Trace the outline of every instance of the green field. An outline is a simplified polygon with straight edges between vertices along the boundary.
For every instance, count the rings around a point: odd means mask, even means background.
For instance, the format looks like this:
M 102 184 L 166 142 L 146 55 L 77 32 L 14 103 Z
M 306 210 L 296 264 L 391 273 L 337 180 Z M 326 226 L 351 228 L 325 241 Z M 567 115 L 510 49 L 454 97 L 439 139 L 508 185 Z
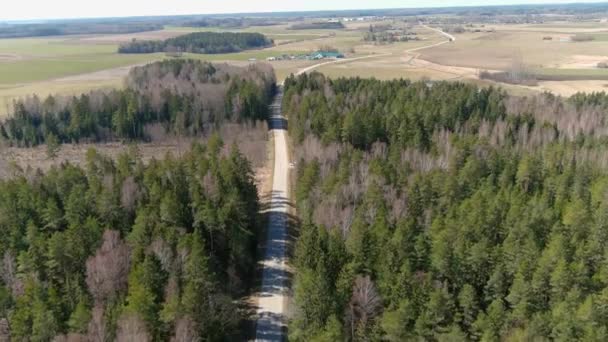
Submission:
M 42 96 L 57 94 L 71 95 L 97 88 L 119 86 L 126 72 L 117 68 L 141 64 L 166 58 L 164 53 L 148 54 L 117 54 L 118 43 L 108 43 L 108 41 L 92 42 L 77 36 L 67 36 L 65 37 L 9 39 L 0 40 L 0 115 L 5 114 L 13 99 L 35 94 Z M 286 54 L 301 54 L 301 49 L 289 49 L 289 44 L 269 49 L 244 51 L 239 53 L 206 55 L 196 54 L 185 54 L 184 57 L 210 61 L 227 61 L 244 62 L 253 58 L 263 62 L 266 58 Z M 318 38 L 318 35 L 306 34 L 293 35 L 280 32 L 272 36 L 275 39 L 301 40 Z M 282 65 L 278 72 L 282 77 L 298 69 L 294 63 L 294 70 L 289 69 L 289 65 Z M 192 31 L 191 27 L 183 31 Z
M 32 38 L 10 39 L 0 39 L 0 54 L 16 54 L 25 58 L 46 57 L 61 57 L 88 54 L 98 54 L 111 53 L 116 51 L 116 46 L 100 45 L 87 45 L 79 44 L 75 39 L 62 37 L 63 38 Z
M 47 80 L 57 78 L 87 73 L 150 61 L 163 57 L 160 55 L 126 55 L 100 54 L 98 55 L 89 55 L 73 56 L 62 58 L 47 58 L 17 61 L 4 63 L 0 63 L 0 83 L 5 84 L 16 84 Z
M 539 80 L 565 81 L 574 80 L 608 80 L 608 69 L 563 69 L 547 68 L 545 69 L 540 69 L 535 72 Z
M 594 34 L 590 34 L 593 38 L 594 41 L 608 41 L 608 33 L 592 33 Z
M 11 85 L 41 81 L 68 76 L 82 74 L 155 60 L 162 57 L 162 55 L 120 55 L 116 53 L 117 45 L 111 45 L 79 44 L 75 39 L 65 38 L 31 39 L 16 39 L 0 40 L 0 84 Z
M 117 54 L 118 42 L 110 43 L 106 41 L 96 43 L 77 36 L 64 36 L 62 37 L 10 39 L 0 40 L 0 90 L 37 82 L 46 81 L 138 64 L 165 58 L 164 54 Z M 185 54 L 190 58 L 213 61 L 246 61 L 253 58 L 260 60 L 283 54 L 297 54 L 315 49 L 322 44 L 334 45 L 340 48 L 346 48 L 357 44 L 360 39 L 358 32 L 351 32 L 324 30 L 309 30 L 296 32 L 288 29 L 287 25 L 252 27 L 230 30 L 234 31 L 259 32 L 266 34 L 271 38 L 285 43 L 269 49 L 246 51 L 240 53 L 207 55 Z M 165 32 L 227 31 L 221 28 L 166 27 Z M 335 37 L 327 37 L 333 32 Z M 318 41 L 323 36 L 324 40 Z
M 116 53 L 117 45 L 97 44 L 75 44 L 75 39 L 64 38 L 60 39 L 22 39 L 0 40 L 0 85 L 12 85 L 42 81 L 114 68 L 143 63 L 167 57 L 162 53 L 150 54 L 120 54 Z M 226 60 L 245 61 L 251 58 L 262 59 L 283 54 L 294 54 L 299 52 L 276 49 L 257 50 L 245 51 L 240 53 L 203 55 L 197 54 L 186 54 L 187 57 L 203 60 L 216 61 Z

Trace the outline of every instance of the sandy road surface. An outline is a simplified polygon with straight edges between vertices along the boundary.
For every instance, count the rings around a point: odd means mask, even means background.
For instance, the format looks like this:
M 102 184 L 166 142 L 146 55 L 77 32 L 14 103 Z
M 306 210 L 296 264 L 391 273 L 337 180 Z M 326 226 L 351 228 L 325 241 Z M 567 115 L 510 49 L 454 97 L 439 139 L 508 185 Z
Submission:
M 434 31 L 448 38 L 447 40 L 432 44 L 419 47 L 406 50 L 405 51 L 406 54 L 411 54 L 411 53 L 443 45 L 452 42 L 456 41 L 455 37 L 439 29 L 437 29 L 436 29 L 423 24 L 419 25 L 429 30 Z M 412 64 L 421 54 L 413 54 L 411 58 L 409 59 L 408 64 Z
M 287 297 L 289 271 L 287 263 L 288 233 L 287 227 L 290 202 L 289 183 L 289 158 L 287 144 L 287 121 L 281 114 L 282 89 L 280 89 L 272 106 L 273 114 L 269 121 L 274 143 L 274 167 L 272 193 L 270 204 L 269 219 L 264 258 L 261 262 L 263 269 L 261 292 L 257 294 L 258 302 L 256 328 L 256 341 L 283 341 L 286 327 L 285 310 L 285 304 Z
M 427 25 L 421 24 L 421 26 L 433 31 L 434 31 L 448 38 L 448 41 L 456 41 L 456 38 L 452 35 L 443 31 L 443 30 L 430 27 Z

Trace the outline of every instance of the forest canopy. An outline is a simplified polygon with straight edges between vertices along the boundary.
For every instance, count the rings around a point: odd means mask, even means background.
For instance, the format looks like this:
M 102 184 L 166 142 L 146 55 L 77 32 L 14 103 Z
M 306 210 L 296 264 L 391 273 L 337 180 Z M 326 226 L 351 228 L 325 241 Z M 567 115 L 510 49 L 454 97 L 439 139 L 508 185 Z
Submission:
M 309 23 L 300 23 L 294 24 L 289 27 L 289 29 L 294 30 L 305 30 L 328 29 L 343 29 L 346 27 L 340 22 L 311 22 Z
M 143 53 L 166 52 L 186 52 L 204 54 L 232 53 L 250 49 L 257 49 L 273 45 L 272 40 L 259 33 L 239 32 L 235 33 L 231 32 L 196 32 L 160 41 L 144 41 L 134 40 L 128 43 L 122 44 L 118 49 L 118 53 Z
M 284 109 L 288 113 L 297 166 L 296 197 L 301 224 L 295 251 L 295 316 L 290 325 L 290 341 L 354 340 L 389 341 L 425 340 L 434 341 L 519 341 L 523 340 L 602 341 L 608 339 L 608 219 L 607 125 L 604 119 L 608 98 L 607 93 L 579 94 L 567 100 L 548 94 L 529 97 L 511 97 L 499 90 L 454 82 L 381 81 L 355 78 L 331 80 L 317 73 L 287 79 L 285 86 Z
M 247 291 L 255 268 L 257 232 L 260 224 L 258 195 L 249 161 L 235 148 L 225 148 L 219 136 L 213 136 L 206 145 L 196 144 L 182 157 L 165 156 L 162 160 L 154 159 L 144 164 L 135 149 L 130 149 L 115 161 L 90 149 L 85 167 L 67 163 L 54 167 L 46 173 L 22 171 L 7 180 L 0 180 L 0 249 L 2 275 L 0 281 L 0 317 L 8 318 L 11 338 L 17 341 L 155 341 L 238 340 L 243 338 L 240 322 L 244 315 L 233 302 Z

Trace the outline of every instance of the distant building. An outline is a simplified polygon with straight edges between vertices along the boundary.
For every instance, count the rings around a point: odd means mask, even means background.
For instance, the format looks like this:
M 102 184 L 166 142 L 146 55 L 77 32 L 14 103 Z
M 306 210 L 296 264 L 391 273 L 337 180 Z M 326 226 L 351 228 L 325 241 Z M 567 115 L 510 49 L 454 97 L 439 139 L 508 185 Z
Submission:
M 311 55 L 311 59 L 315 60 L 324 59 L 337 59 L 344 58 L 343 54 L 339 52 L 333 52 L 319 51 L 317 52 L 316 52 Z
M 248 61 L 253 63 L 254 62 L 258 61 L 257 60 L 256 58 L 249 58 Z

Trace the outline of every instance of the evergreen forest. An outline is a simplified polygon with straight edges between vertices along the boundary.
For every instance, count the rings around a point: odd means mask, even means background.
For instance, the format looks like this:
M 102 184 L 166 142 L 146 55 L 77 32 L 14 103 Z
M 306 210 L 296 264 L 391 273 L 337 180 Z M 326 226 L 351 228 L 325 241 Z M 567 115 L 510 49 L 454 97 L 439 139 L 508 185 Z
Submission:
M 135 40 L 120 46 L 118 50 L 119 53 L 144 53 L 167 52 L 186 52 L 202 54 L 209 54 L 232 53 L 252 49 L 262 48 L 272 45 L 272 40 L 259 33 L 240 32 L 236 33 L 230 32 L 196 32 L 161 41 Z
M 608 94 L 578 94 L 568 99 L 546 94 L 524 97 L 512 96 L 497 88 L 483 88 L 459 82 L 412 82 L 405 80 L 384 81 L 355 78 L 329 79 L 318 73 L 287 78 L 283 106 L 288 116 L 297 169 L 296 196 L 300 225 L 295 250 L 294 313 L 289 332 L 292 341 L 605 341 L 608 337 L 608 219 L 607 124 Z

